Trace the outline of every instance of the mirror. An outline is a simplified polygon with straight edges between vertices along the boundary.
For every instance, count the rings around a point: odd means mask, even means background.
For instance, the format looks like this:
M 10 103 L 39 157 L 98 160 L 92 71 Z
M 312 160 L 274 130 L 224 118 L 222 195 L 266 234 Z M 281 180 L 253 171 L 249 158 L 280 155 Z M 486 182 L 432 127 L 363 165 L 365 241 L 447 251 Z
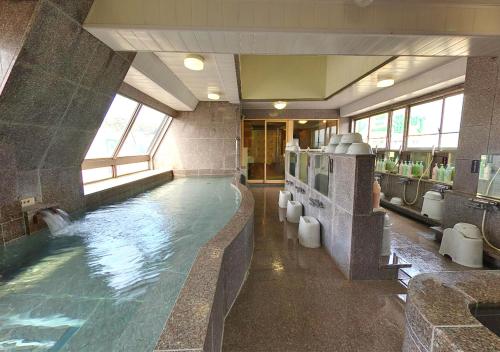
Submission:
M 295 177 L 296 175 L 297 156 L 297 153 L 293 152 L 290 152 L 289 155 L 289 169 L 288 171 L 290 175 Z
M 329 163 L 330 159 L 328 155 L 315 155 L 314 164 L 314 189 L 326 196 L 328 196 L 329 176 Z
M 303 182 L 304 183 L 308 184 L 308 174 L 309 156 L 307 152 L 301 152 L 299 155 L 299 180 Z
M 480 161 L 479 177 L 478 181 L 477 194 L 481 196 L 500 199 L 500 155 L 482 155 Z
M 327 145 L 332 135 L 337 134 L 337 127 L 338 121 L 329 119 L 327 120 L 295 120 L 293 124 L 293 138 L 298 139 L 300 148 L 305 149 L 309 148 L 314 149 L 319 149 L 323 146 Z

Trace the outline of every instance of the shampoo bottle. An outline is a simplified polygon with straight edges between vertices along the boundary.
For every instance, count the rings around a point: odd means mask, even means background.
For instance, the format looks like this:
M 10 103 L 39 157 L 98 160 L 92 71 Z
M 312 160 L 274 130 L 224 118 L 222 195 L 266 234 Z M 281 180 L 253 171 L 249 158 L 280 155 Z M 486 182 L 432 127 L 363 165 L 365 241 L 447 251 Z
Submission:
M 372 204 L 374 209 L 379 208 L 380 206 L 381 191 L 381 187 L 377 180 L 376 179 L 373 183 L 372 194 L 372 199 L 373 203 Z
M 451 169 L 450 165 L 447 165 L 445 171 L 444 182 L 449 183 L 451 183 L 452 167 Z
M 438 178 L 437 180 L 441 182 L 445 181 L 444 180 L 444 173 L 445 171 L 444 166 L 445 165 L 441 164 L 438 171 Z
M 438 167 L 436 162 L 432 170 L 432 180 L 435 180 L 436 181 L 438 177 Z

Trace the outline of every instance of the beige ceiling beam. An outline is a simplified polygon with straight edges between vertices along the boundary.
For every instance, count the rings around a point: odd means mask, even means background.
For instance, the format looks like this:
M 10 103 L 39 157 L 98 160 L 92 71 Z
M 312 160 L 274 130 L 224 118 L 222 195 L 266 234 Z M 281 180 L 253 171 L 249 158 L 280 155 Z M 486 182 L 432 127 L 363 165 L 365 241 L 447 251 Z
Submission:
M 446 0 L 425 1 L 393 1 L 375 0 L 369 7 L 361 8 L 351 1 L 299 0 L 194 0 L 190 1 L 182 0 L 95 0 L 86 22 L 87 27 L 213 30 L 234 30 L 254 32 L 326 32 L 342 34 L 428 35 L 465 36 L 500 36 L 500 4 L 496 1 L 488 1 L 474 2 Z

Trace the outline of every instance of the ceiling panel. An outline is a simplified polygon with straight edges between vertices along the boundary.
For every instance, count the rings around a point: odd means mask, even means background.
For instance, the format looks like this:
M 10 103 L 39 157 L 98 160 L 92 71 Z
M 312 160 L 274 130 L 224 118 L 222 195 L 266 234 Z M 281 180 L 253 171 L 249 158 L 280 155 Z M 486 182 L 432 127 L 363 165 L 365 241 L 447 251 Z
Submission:
M 442 66 L 452 61 L 457 60 L 456 58 L 442 57 L 400 57 L 390 62 L 383 67 L 350 86 L 328 100 L 322 101 L 290 101 L 287 108 L 294 109 L 312 109 L 316 108 L 323 109 L 336 109 L 375 93 L 382 90 L 376 86 L 379 76 L 390 76 L 394 78 L 397 83 L 402 82 L 412 77 L 417 76 L 434 68 Z M 272 107 L 272 102 L 243 102 L 243 108 L 267 109 Z
M 193 71 L 186 68 L 183 63 L 186 53 L 176 53 L 158 52 L 156 54 L 164 64 L 168 66 L 172 71 L 196 97 L 199 101 L 208 101 L 207 95 L 209 91 L 217 92 L 221 94 L 221 100 L 233 103 L 239 103 L 239 98 L 235 64 L 233 55 L 225 54 L 202 54 L 205 60 L 205 66 L 203 71 Z M 194 38 L 195 41 L 197 36 L 193 36 L 190 40 Z M 197 44 L 199 49 L 202 46 Z M 189 45 L 194 45 L 191 41 Z M 203 47 L 208 43 L 203 43 Z

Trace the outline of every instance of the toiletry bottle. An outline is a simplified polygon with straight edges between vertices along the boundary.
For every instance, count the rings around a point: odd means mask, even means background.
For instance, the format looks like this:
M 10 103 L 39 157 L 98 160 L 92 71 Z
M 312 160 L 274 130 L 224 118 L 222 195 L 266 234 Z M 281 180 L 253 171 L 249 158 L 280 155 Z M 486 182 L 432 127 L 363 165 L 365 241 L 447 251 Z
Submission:
M 445 173 L 443 182 L 444 181 L 446 183 L 451 183 L 451 173 L 452 171 L 450 165 L 447 165 L 445 169 Z
M 424 170 L 424 163 L 425 162 L 421 161 L 419 167 L 420 168 L 419 172 L 419 176 L 423 176 Z
M 404 163 L 400 161 L 399 163 L 398 172 L 399 175 L 403 175 L 403 171 Z
M 444 180 L 444 173 L 445 171 L 444 166 L 445 165 L 441 164 L 439 169 L 438 172 L 438 181 L 443 182 Z
M 376 179 L 373 183 L 372 192 L 372 205 L 374 209 L 379 208 L 380 208 L 381 187 L 377 180 Z
M 480 164 L 479 177 L 480 179 L 484 179 L 484 171 L 486 164 L 484 159 L 481 159 Z
M 438 167 L 436 162 L 432 170 L 432 180 L 437 181 L 438 175 Z
M 407 173 L 407 175 L 405 176 L 412 177 L 413 173 L 413 164 L 411 160 L 410 160 L 408 164 Z

